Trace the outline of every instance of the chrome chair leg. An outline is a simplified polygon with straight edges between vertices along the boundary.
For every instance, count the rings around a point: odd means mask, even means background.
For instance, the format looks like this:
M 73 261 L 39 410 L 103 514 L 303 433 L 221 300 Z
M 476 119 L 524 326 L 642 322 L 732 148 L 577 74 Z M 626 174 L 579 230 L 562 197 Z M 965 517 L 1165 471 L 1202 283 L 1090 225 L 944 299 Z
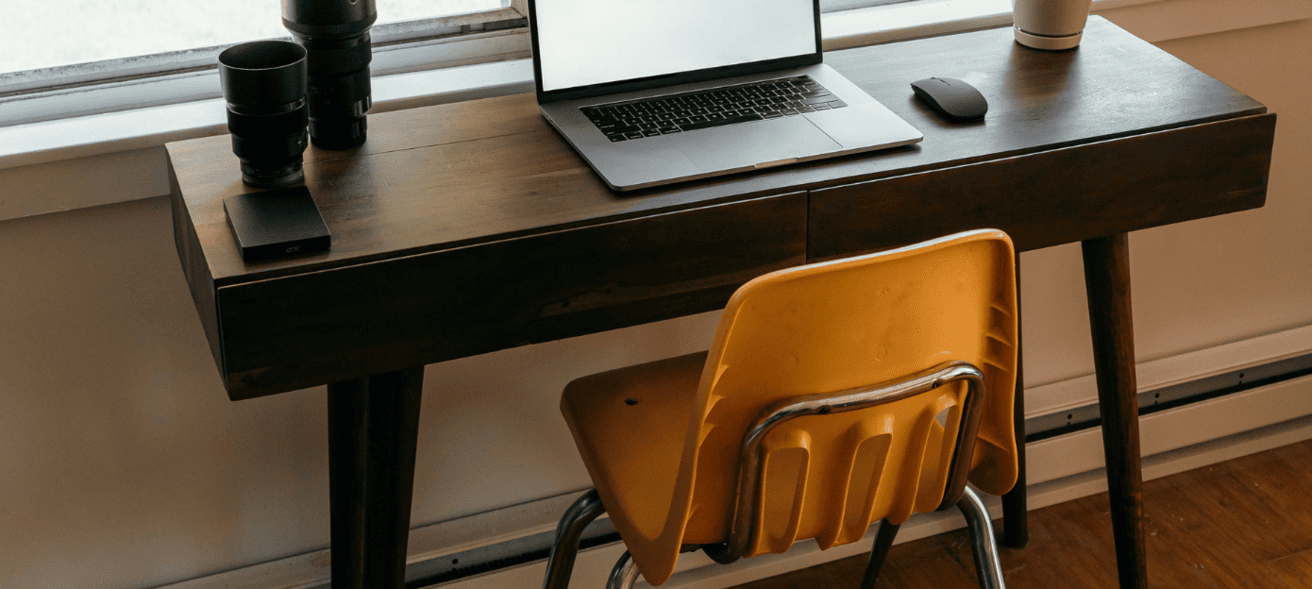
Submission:
M 979 583 L 981 589 L 1005 589 L 998 548 L 988 511 L 982 500 L 972 487 L 967 486 L 957 505 L 965 517 L 971 536 L 973 551 Z
M 631 589 L 636 582 L 639 574 L 636 564 L 632 559 L 630 554 L 627 550 L 619 559 L 612 570 L 607 582 L 606 589 Z
M 578 499 L 570 506 L 562 517 L 557 527 L 555 540 L 549 554 L 546 574 L 544 578 L 543 589 L 567 589 L 579 548 L 581 538 L 586 526 L 605 511 L 596 490 L 592 489 Z
M 872 589 L 875 585 L 885 560 L 901 525 L 890 524 L 887 520 L 882 520 L 879 525 L 871 554 L 860 587 L 862 589 Z

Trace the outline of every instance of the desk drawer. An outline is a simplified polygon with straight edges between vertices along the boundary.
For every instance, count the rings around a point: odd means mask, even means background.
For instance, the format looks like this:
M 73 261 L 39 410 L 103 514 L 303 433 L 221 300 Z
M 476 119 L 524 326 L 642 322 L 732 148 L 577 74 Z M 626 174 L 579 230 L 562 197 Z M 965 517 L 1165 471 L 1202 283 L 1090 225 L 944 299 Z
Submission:
M 809 206 L 808 259 L 814 261 L 890 248 L 974 228 L 999 228 L 1010 234 L 1018 250 L 1035 249 L 1259 207 L 1264 204 L 1276 118 L 1274 114 L 1263 114 L 1003 159 L 813 191 Z
M 228 395 L 235 400 L 297 389 L 355 377 L 722 308 L 738 285 L 767 272 L 805 262 L 806 193 L 798 192 L 417 255 L 313 273 L 222 287 L 216 295 Z

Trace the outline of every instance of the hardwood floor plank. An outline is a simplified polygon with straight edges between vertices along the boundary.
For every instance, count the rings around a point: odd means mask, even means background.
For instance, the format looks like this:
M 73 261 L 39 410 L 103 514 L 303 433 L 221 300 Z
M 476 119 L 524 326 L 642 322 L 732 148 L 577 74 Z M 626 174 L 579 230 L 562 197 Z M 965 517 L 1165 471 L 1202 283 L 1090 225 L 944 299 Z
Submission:
M 1149 585 L 1155 589 L 1312 589 L 1312 460 L 1312 444 L 1310 440 L 1144 483 Z M 1002 548 L 1002 560 L 1008 588 L 1106 589 L 1117 584 L 1108 495 L 1104 493 L 1032 511 L 1029 522 L 1031 542 L 1024 550 Z M 967 532 L 960 530 L 892 547 L 877 588 L 886 589 L 968 588 L 977 586 Z M 866 554 L 748 584 L 732 589 L 823 589 L 856 587 L 861 579 Z
M 1265 563 L 1265 567 L 1270 575 L 1274 586 L 1280 589 L 1312 589 L 1312 551 L 1305 551 Z

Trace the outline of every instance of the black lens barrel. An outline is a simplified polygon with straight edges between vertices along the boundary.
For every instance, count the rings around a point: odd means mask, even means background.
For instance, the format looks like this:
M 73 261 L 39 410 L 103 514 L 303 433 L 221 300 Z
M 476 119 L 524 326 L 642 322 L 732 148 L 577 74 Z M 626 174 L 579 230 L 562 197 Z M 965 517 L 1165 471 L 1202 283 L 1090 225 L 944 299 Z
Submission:
M 306 53 L 302 47 L 286 41 L 258 41 L 234 46 L 221 53 L 218 60 L 220 79 L 227 108 L 228 129 L 232 134 L 233 152 L 239 158 L 243 181 L 253 186 L 269 188 L 287 186 L 303 180 L 303 153 L 307 146 L 307 129 L 308 115 L 306 105 L 307 82 Z
M 307 52 L 308 71 L 309 129 L 311 140 L 317 147 L 336 150 L 347 149 L 363 143 L 366 137 L 366 113 L 372 107 L 369 65 L 372 59 L 369 29 L 377 18 L 374 0 L 282 0 L 283 24 Z

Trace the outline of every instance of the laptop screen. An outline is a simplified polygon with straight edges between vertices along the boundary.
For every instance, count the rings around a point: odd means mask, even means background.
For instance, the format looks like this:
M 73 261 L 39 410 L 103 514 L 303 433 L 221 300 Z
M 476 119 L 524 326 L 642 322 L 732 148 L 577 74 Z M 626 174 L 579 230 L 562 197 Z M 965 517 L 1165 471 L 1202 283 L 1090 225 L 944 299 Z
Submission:
M 535 59 L 542 93 L 819 53 L 818 4 L 815 0 L 535 0 L 529 4 L 533 14 Z

